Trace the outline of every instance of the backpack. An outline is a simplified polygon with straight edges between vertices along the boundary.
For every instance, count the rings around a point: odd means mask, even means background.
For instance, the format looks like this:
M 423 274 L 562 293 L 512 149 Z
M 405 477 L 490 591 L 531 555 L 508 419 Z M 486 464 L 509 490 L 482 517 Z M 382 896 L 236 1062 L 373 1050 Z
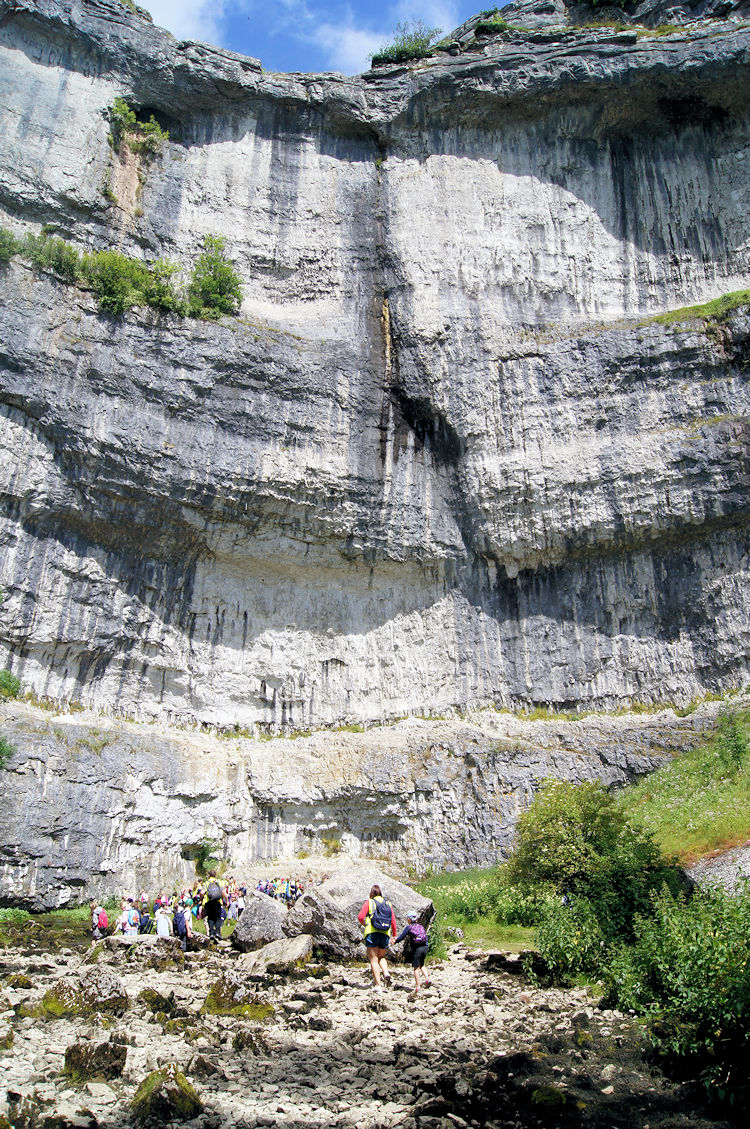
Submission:
M 100 931 L 105 931 L 108 927 L 108 917 L 106 912 L 103 908 L 98 915 L 97 926 Z
M 207 892 L 208 900 L 219 900 L 222 895 L 221 889 L 218 883 L 214 881 L 208 884 Z
M 138 927 L 140 923 L 140 916 L 138 912 L 135 908 L 131 908 L 128 912 L 128 924 L 131 928 L 132 926 Z
M 416 948 L 427 944 L 428 940 L 427 933 L 423 925 L 419 923 L 414 923 L 409 926 L 409 930 L 413 946 Z
M 371 924 L 374 931 L 379 932 L 387 933 L 391 931 L 392 921 L 392 906 L 383 898 L 372 900 L 370 904 L 371 910 Z
M 180 937 L 185 936 L 187 932 L 185 921 L 185 915 L 183 910 L 179 909 L 175 913 L 173 920 L 174 931 Z

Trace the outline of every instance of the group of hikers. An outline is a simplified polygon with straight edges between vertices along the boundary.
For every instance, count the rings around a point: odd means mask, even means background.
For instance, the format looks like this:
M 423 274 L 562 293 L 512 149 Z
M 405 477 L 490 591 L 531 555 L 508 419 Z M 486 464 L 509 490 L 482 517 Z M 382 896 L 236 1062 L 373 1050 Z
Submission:
M 246 905 L 247 886 L 228 877 L 223 889 L 213 871 L 205 886 L 198 884 L 171 895 L 163 892 L 155 898 L 151 912 L 149 896 L 143 890 L 137 898 L 123 898 L 115 929 L 127 938 L 155 931 L 159 937 L 176 936 L 185 952 L 198 920 L 205 920 L 209 938 L 220 939 L 224 920 L 240 917 Z M 380 885 L 373 885 L 358 914 L 358 919 L 364 928 L 364 943 L 373 980 L 372 992 L 380 993 L 392 983 L 386 956 L 390 943 L 408 942 L 415 984 L 414 997 L 431 984 L 423 969 L 428 948 L 428 934 L 416 911 L 407 912 L 405 927 L 398 934 L 395 913 L 391 904 L 384 898 Z M 258 881 L 255 890 L 291 905 L 304 891 L 304 887 L 294 879 L 278 879 Z M 91 934 L 94 942 L 112 931 L 107 912 L 97 901 L 91 901 Z
M 406 912 L 407 923 L 398 935 L 395 913 L 392 906 L 384 897 L 380 885 L 372 885 L 368 898 L 364 902 L 358 914 L 358 920 L 364 927 L 364 939 L 367 956 L 374 983 L 371 990 L 376 993 L 383 993 L 383 984 L 390 988 L 391 976 L 387 962 L 387 952 L 392 938 L 394 945 L 406 940 L 410 947 L 410 957 L 415 983 L 413 999 L 419 994 L 421 988 L 430 988 L 430 982 L 424 971 L 429 941 L 425 926 L 419 922 L 419 915 L 417 911 Z

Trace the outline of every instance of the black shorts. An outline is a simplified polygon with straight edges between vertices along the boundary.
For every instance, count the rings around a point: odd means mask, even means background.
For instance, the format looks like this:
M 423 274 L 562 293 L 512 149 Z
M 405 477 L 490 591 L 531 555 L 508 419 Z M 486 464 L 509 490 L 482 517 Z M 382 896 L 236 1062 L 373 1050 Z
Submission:
M 414 948 L 411 955 L 412 968 L 423 968 L 428 949 L 428 945 L 424 944 Z
M 389 936 L 387 933 L 377 932 L 372 932 L 365 937 L 365 943 L 366 947 L 376 947 L 378 948 L 387 949 L 389 945 Z

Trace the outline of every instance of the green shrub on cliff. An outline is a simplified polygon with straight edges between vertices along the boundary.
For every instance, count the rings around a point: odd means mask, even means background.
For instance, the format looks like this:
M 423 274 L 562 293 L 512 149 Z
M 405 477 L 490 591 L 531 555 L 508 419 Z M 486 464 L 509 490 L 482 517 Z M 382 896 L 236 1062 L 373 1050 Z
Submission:
M 26 234 L 19 251 L 38 269 L 52 271 L 68 282 L 76 282 L 84 276 L 83 260 L 76 248 L 58 237 L 53 237 L 43 229 L 38 235 L 31 233 Z
M 16 750 L 14 746 L 3 736 L 0 736 L 0 769 L 4 768 L 7 762 Z
M 21 243 L 9 229 L 2 227 L 0 230 L 0 263 L 6 263 L 20 251 L 21 247 Z
M 0 262 L 9 260 L 17 254 L 38 270 L 49 271 L 66 282 L 90 287 L 96 295 L 101 309 L 117 317 L 135 306 L 149 306 L 159 311 L 215 320 L 225 314 L 236 314 L 242 299 L 240 278 L 224 254 L 225 241 L 222 237 L 204 236 L 201 253 L 193 269 L 187 293 L 178 283 L 179 265 L 162 258 L 150 264 L 109 249 L 82 255 L 74 245 L 54 236 L 44 227 L 39 234 L 29 233 L 20 241 L 6 229 L 0 228 Z
M 393 42 L 382 46 L 379 51 L 371 55 L 371 65 L 375 67 L 389 63 L 395 63 L 421 59 L 431 55 L 433 43 L 441 33 L 441 28 L 428 28 L 422 20 L 412 20 L 398 23 L 395 28 Z
M 0 700 L 5 700 L 18 697 L 21 687 L 20 680 L 7 669 L 4 669 L 0 671 Z
M 148 158 L 155 156 L 161 151 L 162 144 L 169 139 L 169 133 L 161 127 L 152 114 L 147 121 L 139 120 L 135 112 L 122 97 L 117 97 L 109 109 L 110 131 L 109 140 L 114 150 L 119 151 L 122 145 L 126 144 L 131 151 Z
M 224 314 L 233 314 L 237 312 L 241 303 L 242 295 L 239 276 L 224 255 L 225 241 L 223 237 L 205 235 L 202 242 L 202 251 L 193 269 L 188 289 L 189 312 L 196 317 L 215 319 Z
M 146 294 L 149 284 L 149 273 L 147 267 L 141 262 L 127 257 L 116 251 L 101 251 L 93 254 L 86 259 L 86 276 L 99 301 L 101 308 L 112 314 L 118 315 L 135 305 L 146 304 Z

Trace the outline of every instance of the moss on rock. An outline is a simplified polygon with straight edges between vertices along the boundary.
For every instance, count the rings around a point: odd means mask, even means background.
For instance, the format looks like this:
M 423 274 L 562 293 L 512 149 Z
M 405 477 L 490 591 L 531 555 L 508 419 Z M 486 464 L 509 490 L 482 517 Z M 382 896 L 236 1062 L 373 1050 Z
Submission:
M 141 1120 L 155 1119 L 167 1120 L 179 1117 L 189 1119 L 195 1117 L 203 1111 L 203 1104 L 194 1088 L 176 1064 L 170 1063 L 162 1069 L 152 1072 L 143 1079 L 131 1103 L 131 1111 L 135 1117 Z
M 123 1045 L 106 1041 L 95 1046 L 88 1044 L 74 1044 L 66 1048 L 63 1072 L 75 1084 L 80 1084 L 90 1079 L 98 1077 L 108 1079 L 121 1076 L 125 1065 L 127 1048 Z
M 274 1008 L 267 1000 L 258 997 L 257 993 L 253 993 L 241 979 L 234 972 L 225 972 L 214 984 L 211 988 L 201 1010 L 201 1014 L 236 1016 L 261 1021 L 274 1014 Z

